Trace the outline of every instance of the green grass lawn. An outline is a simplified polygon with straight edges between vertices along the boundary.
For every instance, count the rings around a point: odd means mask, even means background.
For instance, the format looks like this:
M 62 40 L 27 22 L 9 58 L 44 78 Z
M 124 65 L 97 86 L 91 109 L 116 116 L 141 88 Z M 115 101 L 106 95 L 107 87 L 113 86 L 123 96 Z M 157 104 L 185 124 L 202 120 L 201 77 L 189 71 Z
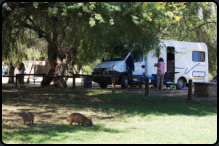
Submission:
M 214 144 L 217 139 L 217 100 L 195 100 L 189 101 L 185 98 L 173 97 L 164 97 L 146 96 L 138 94 L 130 94 L 112 93 L 108 90 L 94 89 L 65 89 L 32 87 L 32 88 L 2 88 L 2 140 L 4 143 L 21 144 L 60 144 L 77 143 L 81 144 L 88 143 L 108 144 L 115 143 L 128 143 L 165 144 Z M 70 127 L 66 121 L 66 117 L 72 112 L 79 112 L 92 119 L 94 125 L 91 127 L 79 126 L 75 123 Z M 17 113 L 22 111 L 33 112 L 35 116 L 35 125 L 24 125 Z M 24 101 L 18 101 L 18 90 L 22 94 Z

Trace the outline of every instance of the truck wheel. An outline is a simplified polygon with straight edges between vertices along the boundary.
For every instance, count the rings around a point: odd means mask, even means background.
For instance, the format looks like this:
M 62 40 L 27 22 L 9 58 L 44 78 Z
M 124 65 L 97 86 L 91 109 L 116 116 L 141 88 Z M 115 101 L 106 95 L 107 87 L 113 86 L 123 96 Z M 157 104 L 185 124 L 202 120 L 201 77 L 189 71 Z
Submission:
M 102 88 L 106 88 L 107 86 L 107 84 L 103 84 L 99 83 L 100 87 Z
M 122 76 L 121 83 L 121 88 L 124 89 L 128 88 L 128 77 L 125 75 L 126 76 Z
M 181 79 L 178 79 L 176 87 L 178 88 L 176 89 L 180 89 L 185 87 L 185 80 L 183 78 L 179 78 Z

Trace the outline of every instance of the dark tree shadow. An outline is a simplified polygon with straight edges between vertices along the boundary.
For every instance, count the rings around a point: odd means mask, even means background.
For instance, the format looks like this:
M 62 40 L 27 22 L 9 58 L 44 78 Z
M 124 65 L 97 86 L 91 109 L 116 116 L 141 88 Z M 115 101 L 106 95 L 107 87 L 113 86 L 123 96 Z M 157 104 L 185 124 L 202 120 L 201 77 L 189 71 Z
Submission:
M 166 97 L 146 96 L 138 94 L 127 94 L 115 93 L 105 94 L 101 93 L 97 95 L 86 95 L 92 91 L 92 89 L 65 89 L 47 88 L 41 89 L 43 88 L 29 87 L 22 90 L 25 101 L 19 101 L 17 97 L 13 96 L 10 92 L 4 91 L 7 90 L 12 90 L 9 88 L 7 88 L 2 92 L 2 104 L 8 105 L 19 106 L 24 106 L 29 103 L 34 108 L 41 108 L 40 104 L 44 106 L 48 113 L 52 113 L 56 111 L 58 107 L 62 107 L 69 108 L 73 107 L 81 109 L 89 108 L 93 110 L 93 112 L 103 111 L 107 113 L 114 111 L 118 112 L 121 111 L 119 115 L 121 116 L 125 114 L 138 114 L 144 116 L 153 113 L 157 113 L 157 115 L 167 114 L 170 115 L 183 115 L 204 116 L 208 115 L 217 114 L 217 101 L 213 101 L 203 100 L 197 101 L 195 100 L 189 101 L 185 98 L 171 97 Z M 46 100 L 44 96 L 51 97 Z

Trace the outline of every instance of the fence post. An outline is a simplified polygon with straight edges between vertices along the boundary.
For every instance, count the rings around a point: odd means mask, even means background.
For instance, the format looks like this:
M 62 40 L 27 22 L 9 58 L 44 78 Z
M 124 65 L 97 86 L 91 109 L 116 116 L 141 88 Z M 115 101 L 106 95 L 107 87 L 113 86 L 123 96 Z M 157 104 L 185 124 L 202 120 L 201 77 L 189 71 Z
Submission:
M 145 81 L 145 96 L 148 96 L 149 94 L 149 78 L 146 78 Z
M 192 80 L 190 78 L 189 82 L 188 95 L 188 100 L 191 101 L 192 97 Z
M 115 76 L 113 74 L 112 79 L 112 93 L 115 93 Z
M 73 89 L 75 89 L 75 74 L 73 74 Z
M 17 73 L 16 76 L 16 80 L 15 87 L 17 87 Z
M 42 86 L 43 89 L 44 87 L 44 73 L 43 73 Z

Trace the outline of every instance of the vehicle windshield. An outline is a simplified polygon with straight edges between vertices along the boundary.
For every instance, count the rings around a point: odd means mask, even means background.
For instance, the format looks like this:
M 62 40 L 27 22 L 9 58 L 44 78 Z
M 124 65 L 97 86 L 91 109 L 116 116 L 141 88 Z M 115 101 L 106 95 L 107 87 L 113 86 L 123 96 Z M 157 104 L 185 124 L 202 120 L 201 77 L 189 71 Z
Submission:
M 105 61 L 120 61 L 125 59 L 128 54 L 129 53 L 121 52 L 123 53 L 113 54 L 109 55 L 106 59 Z
M 125 60 L 125 59 L 129 53 L 128 49 L 126 49 L 124 48 L 128 45 L 124 45 L 124 47 L 118 46 L 113 47 L 110 53 L 104 61 L 120 61 Z M 142 50 L 138 49 L 133 50 L 132 48 L 132 51 L 131 51 L 134 58 L 134 62 L 141 62 L 143 59 L 143 54 Z
M 121 61 L 125 59 L 128 54 L 129 53 L 123 53 L 125 52 L 118 54 L 113 54 L 108 56 L 105 61 Z M 139 62 L 143 61 L 143 53 L 142 53 L 139 51 L 133 51 L 132 54 L 134 58 L 134 62 Z

